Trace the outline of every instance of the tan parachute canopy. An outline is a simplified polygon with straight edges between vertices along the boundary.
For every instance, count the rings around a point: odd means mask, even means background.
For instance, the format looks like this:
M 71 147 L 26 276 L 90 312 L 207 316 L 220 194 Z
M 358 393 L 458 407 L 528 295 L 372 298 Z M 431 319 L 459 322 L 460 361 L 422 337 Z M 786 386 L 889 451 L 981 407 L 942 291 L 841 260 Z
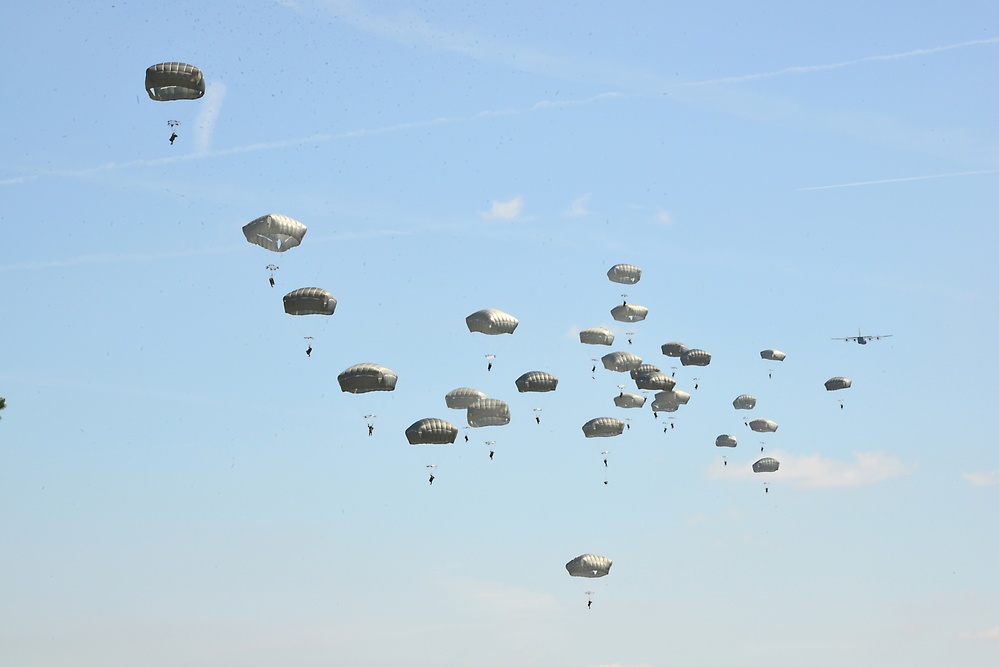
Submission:
M 582 427 L 585 437 L 589 438 L 596 437 L 610 437 L 622 434 L 625 427 L 624 422 L 615 418 L 605 417 L 588 420 Z
M 549 373 L 540 371 L 532 371 L 524 374 L 515 381 L 519 392 L 550 392 L 556 390 L 558 383 L 558 379 L 553 375 Z
M 476 389 L 467 387 L 462 387 L 453 390 L 446 395 L 445 399 L 447 407 L 453 409 L 466 409 L 473 403 L 481 399 L 488 398 L 485 393 Z
M 761 358 L 765 360 L 776 361 L 783 361 L 786 357 L 785 353 L 779 350 L 770 348 L 772 349 L 765 349 L 760 352 Z
M 507 403 L 499 399 L 485 398 L 477 401 L 468 406 L 466 414 L 467 424 L 472 427 L 499 426 L 510 424 L 510 411 Z
M 652 373 L 661 372 L 659 368 L 652 364 L 644 363 L 635 368 L 630 371 L 630 375 L 633 380 L 638 378 L 641 375 L 648 373 Z
M 396 374 L 387 368 L 373 363 L 362 363 L 349 367 L 338 376 L 338 381 L 343 393 L 365 393 L 375 391 L 391 391 L 395 389 L 398 378 Z
M 520 322 L 513 316 L 497 309 L 485 309 L 476 312 L 466 317 L 466 324 L 470 332 L 477 332 L 490 335 L 512 334 Z
M 676 382 L 670 375 L 657 371 L 641 373 L 635 379 L 637 388 L 643 390 L 671 390 L 675 387 Z
M 733 400 L 733 408 L 740 410 L 751 410 L 756 407 L 757 400 L 754 396 L 747 394 L 742 394 Z
M 770 419 L 759 418 L 751 421 L 749 425 L 752 430 L 756 432 L 775 432 L 778 428 L 778 424 Z
M 766 457 L 760 459 L 753 464 L 752 468 L 755 473 L 770 472 L 776 472 L 780 466 L 779 461 L 773 458 Z
M 689 401 L 691 397 L 689 393 L 682 390 L 674 389 L 661 391 L 655 394 L 653 409 L 656 404 L 661 405 L 673 404 L 678 405 L 686 405 Z
M 681 355 L 681 364 L 684 366 L 708 366 L 711 360 L 711 355 L 706 351 L 698 349 L 689 349 Z
M 612 318 L 617 321 L 626 322 L 636 322 L 645 320 L 648 314 L 648 308 L 635 304 L 622 304 L 613 308 L 611 311 Z
M 258 218 L 245 225 L 242 229 L 247 241 L 274 252 L 283 252 L 300 244 L 307 230 L 306 226 L 293 218 L 279 214 L 269 214 Z
M 689 348 L 685 344 L 678 342 L 668 342 L 661 345 L 662 354 L 666 356 L 680 358 Z
M 607 277 L 613 282 L 623 284 L 635 284 L 640 280 L 643 270 L 636 266 L 629 264 L 617 264 L 607 271 Z
M 628 352 L 620 351 L 616 351 L 605 355 L 600 359 L 605 369 L 620 372 L 627 372 L 638 367 L 642 364 L 642 359 L 636 355 Z
M 734 436 L 726 434 L 717 436 L 715 443 L 715 447 L 731 447 L 733 448 L 737 446 L 737 440 Z
M 611 331 L 603 327 L 593 327 L 582 330 L 579 333 L 580 342 L 584 344 L 590 344 L 611 345 L 615 337 Z
M 566 563 L 565 567 L 570 575 L 576 577 L 596 578 L 608 575 L 612 564 L 611 559 L 602 556 L 591 554 L 585 554 L 577 557 Z
M 845 377 L 832 377 L 824 383 L 825 389 L 829 391 L 844 389 L 848 388 L 852 386 L 852 380 Z
M 292 315 L 309 315 L 313 314 L 332 315 L 338 303 L 331 293 L 324 289 L 316 287 L 306 287 L 297 289 L 285 295 L 283 299 L 285 312 Z
M 458 428 L 446 420 L 435 418 L 426 418 L 416 422 L 406 429 L 406 437 L 410 445 L 425 444 L 452 444 L 456 439 L 458 432 Z
M 626 408 L 639 408 L 643 407 L 646 401 L 646 397 L 638 394 L 621 392 L 618 396 L 614 396 L 614 402 L 617 407 Z
M 145 87 L 150 98 L 156 101 L 195 100 L 204 96 L 206 88 L 204 78 L 200 69 L 192 65 L 178 62 L 165 62 L 148 67 L 145 76 Z

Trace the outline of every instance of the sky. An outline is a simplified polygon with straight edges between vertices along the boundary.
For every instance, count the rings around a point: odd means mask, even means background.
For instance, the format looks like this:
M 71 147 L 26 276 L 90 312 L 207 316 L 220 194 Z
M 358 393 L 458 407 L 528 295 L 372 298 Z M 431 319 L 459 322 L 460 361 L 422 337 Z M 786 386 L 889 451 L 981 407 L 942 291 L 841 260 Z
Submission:
M 41 0 L 0 9 L 12 66 L 4 69 L 4 149 L 0 155 L 0 295 L 5 319 L 0 335 L 0 629 L 0 663 L 13 666 L 256 665 L 655 667 L 671 665 L 994 665 L 999 658 L 998 457 L 994 414 L 999 271 L 994 260 L 999 209 L 999 13 L 990 2 L 694 3 L 506 3 L 317 1 L 72 3 Z M 632 379 L 601 367 L 604 353 L 630 351 L 670 373 L 693 398 L 673 414 L 615 408 L 612 400 Z M 146 67 L 164 61 L 189 62 L 204 71 L 208 92 L 198 101 L 153 102 L 142 87 Z M 241 226 L 269 212 L 291 216 L 309 227 L 301 245 L 278 255 L 246 242 Z M 509 426 L 473 428 L 443 398 L 457 387 L 473 387 L 510 404 Z M 385 365 L 400 377 L 395 392 L 341 393 L 336 375 L 362 361 Z M 327 288 L 338 300 L 330 317 L 285 315 L 281 296 L 308 285 Z M 404 430 L 424 417 L 442 417 L 460 429 L 454 446 L 408 445 Z M 488 307 L 520 319 L 513 336 L 470 333 L 463 318 Z M 613 559 L 608 577 L 570 578 L 564 563 L 587 552 Z M 660 352 L 669 340 L 711 352 L 709 367 L 684 367 Z M 580 427 L 595 416 L 628 420 L 620 437 L 586 439 Z M 552 393 L 517 393 L 515 378 L 536 369 L 559 377 Z M 616 323 L 609 311 L 624 299 L 650 309 L 644 322 Z M 581 345 L 578 331 L 598 325 L 617 334 L 611 347 Z M 618 262 L 643 268 L 636 285 L 613 284 L 605 273 Z M 776 473 L 753 474 L 751 464 L 763 455 L 781 461 Z M 822 384 L 833 375 L 852 378 L 850 389 L 827 393 Z M 754 433 L 745 418 L 778 421 L 777 433 Z M 759 399 L 752 413 L 731 407 L 742 392 Z M 832 338 L 891 334 L 864 346 Z M 786 352 L 783 363 L 759 358 L 766 347 Z M 739 439 L 735 449 L 714 447 L 720 433 Z

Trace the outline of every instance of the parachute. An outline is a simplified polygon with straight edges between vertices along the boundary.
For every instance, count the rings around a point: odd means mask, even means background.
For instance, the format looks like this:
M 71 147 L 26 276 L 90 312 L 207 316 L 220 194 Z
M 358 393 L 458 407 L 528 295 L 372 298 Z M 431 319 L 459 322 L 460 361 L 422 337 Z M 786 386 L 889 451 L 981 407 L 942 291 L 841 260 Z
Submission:
M 508 334 L 512 334 L 520 322 L 510 314 L 494 309 L 485 309 L 476 312 L 466 317 L 466 324 L 470 332 L 477 332 L 490 335 Z
M 615 337 L 613 333 L 604 327 L 592 327 L 579 332 L 580 343 L 589 344 L 611 345 Z
M 754 473 L 772 472 L 776 472 L 780 466 L 779 461 L 773 458 L 767 457 L 758 460 L 752 466 Z
M 737 440 L 734 436 L 726 434 L 717 436 L 715 443 L 715 447 L 729 447 L 733 448 L 737 446 Z
M 453 444 L 458 434 L 458 428 L 446 420 L 435 418 L 426 418 L 416 422 L 406 429 L 406 437 L 410 445 L 425 444 Z
M 756 432 L 775 432 L 778 428 L 778 424 L 770 419 L 759 418 L 751 421 L 749 425 L 752 430 Z
M 643 373 L 634 378 L 638 389 L 647 390 L 671 390 L 675 387 L 676 382 L 672 377 L 661 372 L 656 371 Z
M 274 252 L 283 252 L 300 244 L 307 230 L 306 226 L 297 220 L 281 214 L 269 214 L 258 218 L 245 225 L 242 229 L 247 241 Z
M 466 409 L 473 403 L 481 399 L 488 398 L 485 393 L 473 388 L 463 387 L 451 391 L 445 397 L 447 407 L 453 409 Z
M 532 371 L 524 374 L 515 381 L 519 392 L 550 392 L 555 390 L 558 384 L 558 379 L 553 375 L 546 372 L 538 371 Z
M 204 96 L 206 88 L 203 74 L 199 68 L 185 63 L 175 62 L 165 62 L 148 67 L 145 74 L 145 88 L 150 98 L 155 101 L 195 100 Z
M 639 367 L 642 363 L 641 358 L 631 353 L 622 351 L 616 351 L 603 356 L 601 361 L 605 369 L 620 372 L 626 372 Z
M 362 363 L 350 367 L 339 374 L 338 381 L 343 393 L 365 393 L 375 391 L 394 391 L 398 378 L 396 374 L 387 368 L 373 363 Z
M 666 356 L 679 358 L 689 349 L 685 344 L 678 342 L 668 342 L 661 345 L 662 354 Z
M 315 287 L 306 287 L 297 289 L 285 295 L 283 299 L 285 312 L 292 315 L 309 315 L 313 314 L 330 315 L 334 313 L 337 302 L 331 293 L 324 289 Z
M 685 405 L 689 402 L 691 395 L 687 392 L 681 390 L 673 389 L 661 391 L 655 394 L 654 398 L 654 402 L 661 405 L 666 404 Z
M 568 562 L 565 566 L 570 576 L 578 577 L 595 578 L 605 576 L 609 573 L 612 563 L 611 559 L 601 556 L 593 554 L 585 554 L 577 557 Z
M 779 350 L 772 349 L 761 350 L 760 354 L 761 358 L 765 360 L 776 361 L 783 361 L 786 357 L 785 353 Z
M 617 407 L 624 408 L 639 408 L 643 407 L 646 401 L 646 397 L 635 393 L 625 393 L 623 392 L 614 397 L 614 402 Z
M 653 364 L 644 363 L 635 368 L 630 371 L 631 378 L 634 380 L 638 378 L 638 376 L 648 373 L 657 373 L 661 370 Z
M 756 405 L 757 399 L 751 395 L 747 394 L 742 394 L 733 400 L 733 407 L 738 410 L 752 410 Z
M 629 264 L 617 264 L 607 271 L 607 277 L 613 282 L 623 284 L 635 284 L 640 280 L 642 271 L 639 267 Z
M 833 377 L 826 381 L 824 384 L 826 390 L 831 391 L 849 388 L 852 384 L 852 380 L 845 377 Z
M 474 402 L 468 406 L 466 414 L 467 424 L 472 427 L 499 426 L 510 424 L 510 411 L 507 403 L 498 399 L 484 398 Z
M 689 349 L 681 355 L 681 364 L 684 366 L 708 366 L 711 360 L 711 355 L 706 351 L 698 349 Z
M 605 417 L 601 417 L 590 420 L 583 425 L 582 429 L 586 438 L 597 437 L 610 437 L 619 435 L 623 433 L 625 426 L 624 422 L 615 418 Z
M 636 322 L 645 320 L 648 314 L 648 308 L 639 305 L 626 303 L 616 306 L 611 310 L 611 314 L 614 320 L 624 322 Z

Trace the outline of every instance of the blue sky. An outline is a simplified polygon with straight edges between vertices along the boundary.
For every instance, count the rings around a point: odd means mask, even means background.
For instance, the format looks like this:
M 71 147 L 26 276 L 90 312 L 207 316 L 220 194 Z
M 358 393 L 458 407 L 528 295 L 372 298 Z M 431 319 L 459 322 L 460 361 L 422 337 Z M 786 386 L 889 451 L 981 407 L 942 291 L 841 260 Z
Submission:
M 0 659 L 10 665 L 546 665 L 578 667 L 693 665 L 994 664 L 999 657 L 999 580 L 994 565 L 999 468 L 993 413 L 999 278 L 994 261 L 999 183 L 998 15 L 991 3 L 841 3 L 820 8 L 785 2 L 504 4 L 316 2 L 70 4 L 44 1 L 0 10 L 13 65 L 5 70 L 5 149 L 0 165 L 3 303 L 0 448 Z M 631 351 L 673 373 L 659 346 L 674 339 L 713 353 L 710 367 L 675 369 L 679 387 L 694 395 L 674 416 L 614 408 L 612 399 L 628 376 L 590 367 L 610 349 Z M 201 67 L 209 89 L 197 102 L 153 103 L 142 89 L 145 67 L 174 59 Z M 473 429 L 443 403 L 445 393 L 469 385 L 511 403 L 511 425 Z M 277 255 L 244 241 L 241 226 L 268 212 L 293 216 L 310 228 L 301 246 Z M 342 394 L 337 373 L 361 361 L 386 365 L 400 376 L 392 393 Z M 281 295 L 302 286 L 326 287 L 339 301 L 333 317 L 291 317 L 282 310 Z M 423 417 L 444 417 L 462 429 L 451 447 L 409 446 L 404 429 Z M 521 320 L 512 337 L 469 334 L 463 318 L 481 308 L 500 308 Z M 563 564 L 584 552 L 614 559 L 609 577 L 571 579 Z M 517 394 L 514 380 L 530 369 L 551 372 L 561 380 L 554 394 Z M 600 415 L 631 420 L 617 439 L 585 439 L 581 424 Z M 622 296 L 651 310 L 645 322 L 621 325 L 609 315 Z M 642 281 L 628 288 L 606 280 L 607 269 L 621 261 L 643 267 Z M 580 345 L 577 331 L 596 325 L 616 331 L 613 349 Z M 862 346 L 830 340 L 859 330 L 894 336 Z M 764 478 L 750 472 L 762 446 L 782 467 Z M 764 436 L 745 428 L 743 416 L 777 420 L 778 432 Z M 853 378 L 851 389 L 827 393 L 822 382 L 837 374 Z M 741 392 L 760 399 L 752 414 L 731 409 Z M 782 364 L 759 359 L 769 346 L 788 353 Z M 722 432 L 740 439 L 734 451 L 713 446 Z M 170 119 L 183 122 L 170 146 Z M 266 264 L 281 266 L 268 287 Z

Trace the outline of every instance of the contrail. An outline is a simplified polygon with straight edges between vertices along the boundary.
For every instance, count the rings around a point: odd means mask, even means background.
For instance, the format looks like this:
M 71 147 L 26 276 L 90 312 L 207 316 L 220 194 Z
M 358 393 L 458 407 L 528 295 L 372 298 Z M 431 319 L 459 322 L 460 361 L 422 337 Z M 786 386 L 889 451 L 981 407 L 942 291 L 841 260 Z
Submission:
M 773 71 L 676 84 L 677 87 L 703 86 L 724 83 L 736 83 L 771 78 L 791 74 L 800 74 L 838 69 L 868 62 L 887 61 L 903 59 L 917 56 L 934 54 L 961 48 L 999 43 L 999 38 L 989 38 L 961 42 L 943 46 L 912 50 L 898 53 L 870 56 L 837 63 L 788 67 Z
M 876 180 L 838 184 L 797 188 L 796 191 L 805 191 L 831 189 L 863 186 L 933 179 L 996 173 L 999 169 L 982 170 L 946 173 L 942 174 L 928 175 Z

